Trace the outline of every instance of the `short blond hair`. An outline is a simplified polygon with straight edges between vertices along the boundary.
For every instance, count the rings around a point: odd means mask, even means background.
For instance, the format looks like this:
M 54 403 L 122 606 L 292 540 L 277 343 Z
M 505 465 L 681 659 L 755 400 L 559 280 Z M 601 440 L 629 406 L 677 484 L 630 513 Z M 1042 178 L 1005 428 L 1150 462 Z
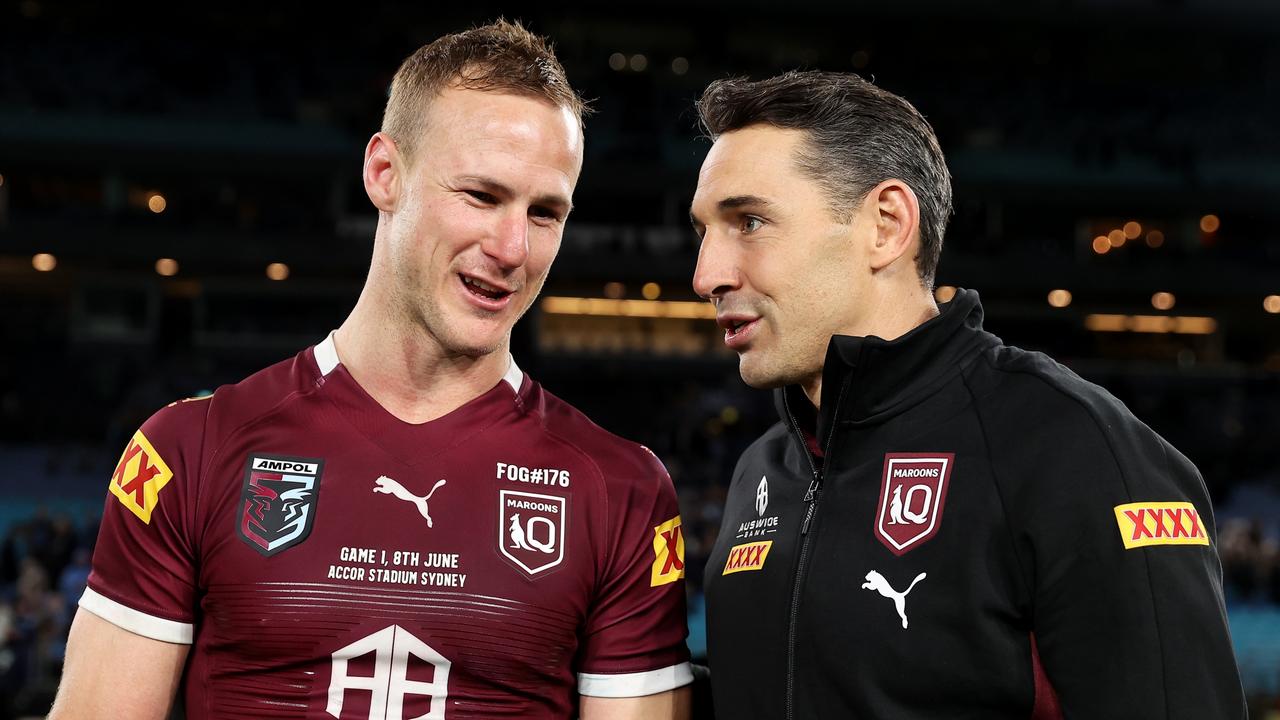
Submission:
M 547 39 L 531 33 L 518 22 L 509 22 L 501 18 L 491 23 L 442 37 L 420 48 L 403 61 L 394 77 L 380 130 L 390 136 L 404 155 L 411 157 L 425 127 L 425 112 L 430 100 L 449 87 L 525 95 L 546 100 L 573 113 L 581 128 L 584 118 L 590 111 L 586 103 L 571 86 Z

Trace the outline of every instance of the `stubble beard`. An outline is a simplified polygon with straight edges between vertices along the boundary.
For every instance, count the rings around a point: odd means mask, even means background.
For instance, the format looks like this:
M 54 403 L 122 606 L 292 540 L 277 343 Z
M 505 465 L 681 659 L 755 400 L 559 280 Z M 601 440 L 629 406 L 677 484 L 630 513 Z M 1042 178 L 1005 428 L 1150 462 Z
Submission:
M 476 359 L 500 350 L 509 342 L 510 329 L 490 343 L 477 343 L 477 338 L 468 336 L 460 323 L 451 322 L 446 311 L 442 308 L 436 293 L 447 288 L 425 286 L 419 276 L 410 270 L 411 266 L 405 263 L 396 263 L 397 286 L 394 295 L 394 305 L 399 316 L 409 329 L 426 334 L 448 355 Z M 442 281 L 446 283 L 454 279 L 450 274 Z
M 815 371 L 807 349 L 797 346 L 806 343 L 797 339 L 785 339 L 780 336 L 774 336 L 772 346 L 755 348 L 739 355 L 739 373 L 744 382 L 751 387 L 758 389 L 773 389 L 803 383 L 810 379 Z M 820 351 L 817 372 L 821 373 L 822 359 L 825 359 L 825 346 Z M 748 354 L 755 355 L 749 361 Z

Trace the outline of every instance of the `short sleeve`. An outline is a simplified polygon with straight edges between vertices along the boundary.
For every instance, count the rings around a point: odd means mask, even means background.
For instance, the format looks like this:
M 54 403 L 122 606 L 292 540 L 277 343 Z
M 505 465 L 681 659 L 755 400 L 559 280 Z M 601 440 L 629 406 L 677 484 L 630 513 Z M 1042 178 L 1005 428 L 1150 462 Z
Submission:
M 108 492 L 86 589 L 78 604 L 84 609 L 128 631 L 157 640 L 174 643 L 191 643 L 194 635 L 196 568 L 189 511 L 196 489 L 206 410 L 210 400 L 176 402 L 154 414 L 131 436 L 109 480 Z
M 687 627 L 684 573 L 684 538 L 673 484 L 663 465 L 646 449 L 642 449 L 643 457 L 633 480 L 609 480 L 609 570 L 587 620 L 578 678 L 579 694 L 600 697 L 636 697 L 668 691 L 693 682 L 686 643 Z

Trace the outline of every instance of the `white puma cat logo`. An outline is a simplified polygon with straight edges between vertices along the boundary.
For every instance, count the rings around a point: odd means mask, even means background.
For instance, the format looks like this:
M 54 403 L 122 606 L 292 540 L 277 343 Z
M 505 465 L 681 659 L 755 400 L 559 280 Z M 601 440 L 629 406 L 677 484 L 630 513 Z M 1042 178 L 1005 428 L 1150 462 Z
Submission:
M 392 495 L 397 498 L 414 504 L 420 513 L 426 520 L 428 527 L 433 527 L 433 522 L 428 510 L 428 502 L 436 490 L 447 482 L 443 479 L 437 481 L 428 494 L 420 497 L 411 493 L 395 480 L 385 475 L 378 477 L 375 481 L 374 492 Z
M 894 590 L 883 575 L 872 569 L 865 576 L 867 581 L 861 587 L 865 589 L 875 590 L 881 595 L 894 601 L 895 608 L 902 621 L 902 628 L 908 628 L 908 621 L 905 611 L 905 599 L 917 583 L 926 578 L 926 573 L 919 573 L 905 591 L 900 593 Z

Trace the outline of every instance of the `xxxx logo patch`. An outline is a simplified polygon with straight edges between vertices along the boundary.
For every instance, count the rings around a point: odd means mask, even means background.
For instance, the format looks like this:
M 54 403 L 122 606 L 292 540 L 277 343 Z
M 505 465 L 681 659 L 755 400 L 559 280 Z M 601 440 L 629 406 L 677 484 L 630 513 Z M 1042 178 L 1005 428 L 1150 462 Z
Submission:
M 685 576 L 684 552 L 685 548 L 680 516 L 675 517 L 654 527 L 653 549 L 656 557 L 652 567 L 651 578 L 651 588 L 674 582 Z
M 1196 510 L 1191 503 L 1181 502 L 1150 503 L 1132 503 L 1115 506 L 1114 510 L 1123 544 L 1128 549 L 1158 545 L 1210 545 L 1209 540 Z
M 722 575 L 726 575 L 744 571 L 762 570 L 773 541 L 761 541 L 734 546 L 729 553 Z
M 110 491 L 128 509 L 145 523 L 149 524 L 152 513 L 158 502 L 159 493 L 173 477 L 172 471 L 142 432 L 138 430 L 133 436 L 122 455 L 111 478 Z

